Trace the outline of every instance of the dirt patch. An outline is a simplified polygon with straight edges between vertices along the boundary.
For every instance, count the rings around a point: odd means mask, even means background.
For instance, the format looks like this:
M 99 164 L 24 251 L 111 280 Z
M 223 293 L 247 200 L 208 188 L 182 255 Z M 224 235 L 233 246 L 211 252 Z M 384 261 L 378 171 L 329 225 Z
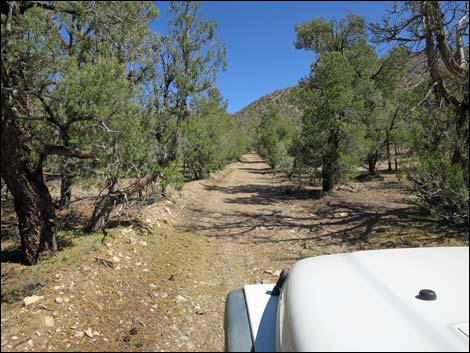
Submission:
M 2 312 L 1 317 L 2 351 L 222 351 L 224 347 L 223 315 L 226 293 L 249 283 L 275 283 L 277 271 L 289 267 L 302 257 L 367 249 L 406 247 L 468 245 L 468 229 L 454 229 L 434 220 L 420 211 L 409 189 L 392 174 L 383 174 L 383 179 L 351 183 L 328 195 L 313 187 L 298 192 L 284 179 L 273 174 L 271 170 L 257 155 L 247 154 L 243 159 L 212 175 L 212 179 L 188 183 L 181 192 L 173 194 L 172 199 L 141 207 L 133 216 L 133 222 L 117 221 L 102 245 L 102 234 L 85 236 L 76 228 L 61 232 L 60 237 L 65 246 L 55 258 L 30 268 L 5 259 L 3 253 L 16 250 L 10 238 L 2 239 Z M 23 306 L 23 298 L 32 294 L 45 297 L 30 306 Z M 2 207 L 2 233 L 4 211 Z

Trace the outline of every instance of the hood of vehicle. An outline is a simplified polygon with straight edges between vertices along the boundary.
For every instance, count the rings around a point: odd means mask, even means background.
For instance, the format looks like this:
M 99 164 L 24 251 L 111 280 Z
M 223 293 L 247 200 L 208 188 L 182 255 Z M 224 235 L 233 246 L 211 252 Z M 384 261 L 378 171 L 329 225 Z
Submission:
M 457 248 L 426 248 L 366 251 L 309 258 L 297 262 L 292 268 L 279 300 L 277 348 L 282 351 L 461 351 L 469 351 L 468 331 L 469 311 L 469 247 Z

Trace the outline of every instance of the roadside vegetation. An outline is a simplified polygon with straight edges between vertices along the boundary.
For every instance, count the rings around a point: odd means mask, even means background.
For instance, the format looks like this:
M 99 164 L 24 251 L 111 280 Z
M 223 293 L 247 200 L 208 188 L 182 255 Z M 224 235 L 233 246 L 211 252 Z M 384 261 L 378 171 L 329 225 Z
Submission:
M 380 178 L 379 161 L 387 161 L 387 172 L 401 173 L 412 185 L 423 207 L 437 217 L 455 224 L 469 224 L 469 165 L 468 16 L 468 3 L 404 2 L 395 6 L 381 23 L 367 23 L 362 16 L 351 14 L 338 21 L 316 18 L 297 25 L 296 48 L 315 52 L 315 58 L 309 75 L 301 79 L 298 86 L 288 91 L 288 99 L 302 112 L 300 128 L 294 123 L 295 117 L 286 123 L 271 106 L 259 115 L 255 146 L 258 152 L 276 169 L 284 171 L 300 184 L 320 182 L 324 191 L 329 191 L 357 176 L 357 167 L 364 166 L 368 169 L 363 178 Z M 391 49 L 379 56 L 377 46 L 384 43 L 392 44 Z M 407 163 L 399 168 L 398 160 L 406 156 Z

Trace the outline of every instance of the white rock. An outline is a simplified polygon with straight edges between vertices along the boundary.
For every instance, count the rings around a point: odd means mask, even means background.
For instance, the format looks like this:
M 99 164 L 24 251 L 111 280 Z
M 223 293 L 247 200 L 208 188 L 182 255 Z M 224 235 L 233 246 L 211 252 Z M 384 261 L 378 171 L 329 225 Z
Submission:
M 91 328 L 88 328 L 88 329 L 84 331 L 85 335 L 86 335 L 91 338 L 93 337 L 93 333 Z
M 132 245 L 136 245 L 137 244 L 137 240 L 135 238 L 131 237 L 127 238 L 129 239 L 129 243 Z
M 176 299 L 176 303 L 181 303 L 186 302 L 189 300 L 187 299 L 182 296 L 178 295 Z
M 40 296 L 33 295 L 33 296 L 23 298 L 24 306 L 27 306 L 37 302 L 40 300 L 41 300 L 45 297 L 44 296 Z
M 53 327 L 55 322 L 53 317 L 48 315 L 44 317 L 43 320 L 45 327 Z
M 62 304 L 64 301 L 64 299 L 60 297 L 56 297 L 58 298 L 55 298 L 55 302 L 58 304 Z
M 84 336 L 84 332 L 79 330 L 78 329 L 75 333 L 75 336 L 74 337 L 80 338 Z
M 120 262 L 120 258 L 117 256 L 113 256 L 112 261 L 116 262 Z
M 99 336 L 100 335 L 98 331 L 93 331 L 93 336 Z
M 143 272 L 149 272 L 149 270 L 145 268 L 144 267 Z

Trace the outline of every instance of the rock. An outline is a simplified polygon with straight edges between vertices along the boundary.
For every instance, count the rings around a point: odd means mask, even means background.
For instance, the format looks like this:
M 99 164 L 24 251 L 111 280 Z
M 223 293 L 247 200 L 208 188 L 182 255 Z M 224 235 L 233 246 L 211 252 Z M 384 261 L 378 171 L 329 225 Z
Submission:
M 160 296 L 164 299 L 168 297 L 169 296 L 167 292 L 162 292 Z
M 63 299 L 65 303 L 67 303 L 71 300 L 67 297 L 64 297 Z
M 201 315 L 203 315 L 205 313 L 198 304 L 194 309 L 196 314 Z
M 18 338 L 17 336 L 14 336 L 10 339 L 15 340 L 19 339 Z
M 143 272 L 149 272 L 149 270 L 145 268 L 144 267 Z
M 113 256 L 113 260 L 114 262 L 118 262 L 122 260 L 118 257 L 116 256 Z
M 100 335 L 98 331 L 94 330 L 96 331 L 93 331 L 93 336 L 99 336 Z
M 91 328 L 88 328 L 88 329 L 84 331 L 85 335 L 91 338 L 93 337 L 93 333 Z
M 30 338 L 27 342 L 28 346 L 33 347 L 33 340 L 31 339 Z
M 155 304 L 150 307 L 153 308 L 155 310 L 159 309 L 158 308 L 158 304 Z
M 91 270 L 91 268 L 87 266 L 82 266 L 84 267 L 80 267 L 79 270 L 81 273 L 90 272 Z
M 45 296 L 41 296 L 33 295 L 29 297 L 25 297 L 23 300 L 24 304 L 24 306 L 27 306 L 35 303 L 43 299 L 44 297 Z
M 55 298 L 55 303 L 60 304 L 62 304 L 64 301 L 64 299 L 60 297 L 56 297 L 58 298 Z
M 186 302 L 189 300 L 187 299 L 182 296 L 178 295 L 176 299 L 176 303 L 181 303 Z
M 78 331 L 75 331 L 75 336 L 73 337 L 82 338 L 84 336 L 84 332 L 80 330 L 76 330 Z
M 189 351 L 193 351 L 196 349 L 194 349 L 195 347 L 193 343 L 192 342 L 188 342 L 187 345 Z
M 53 317 L 51 316 L 46 315 L 43 319 L 43 320 L 45 327 L 53 327 L 55 322 Z
M 148 245 L 147 241 L 142 241 L 141 244 L 143 246 L 147 246 Z
M 123 297 L 123 293 L 120 291 L 116 291 L 116 294 L 121 297 Z
M 343 218 L 348 216 L 350 214 L 347 212 L 338 212 L 340 213 L 336 213 L 332 216 L 334 216 L 334 218 Z
M 278 277 L 279 277 L 282 271 L 281 270 L 277 270 L 273 272 L 272 271 L 272 275 Z
M 134 238 L 130 236 L 129 236 L 128 240 L 131 245 L 135 245 L 137 244 L 137 240 Z
M 138 266 L 142 265 L 142 263 L 140 262 L 136 262 L 135 265 Z
M 189 337 L 185 336 L 181 336 L 180 339 L 182 341 L 189 341 Z

